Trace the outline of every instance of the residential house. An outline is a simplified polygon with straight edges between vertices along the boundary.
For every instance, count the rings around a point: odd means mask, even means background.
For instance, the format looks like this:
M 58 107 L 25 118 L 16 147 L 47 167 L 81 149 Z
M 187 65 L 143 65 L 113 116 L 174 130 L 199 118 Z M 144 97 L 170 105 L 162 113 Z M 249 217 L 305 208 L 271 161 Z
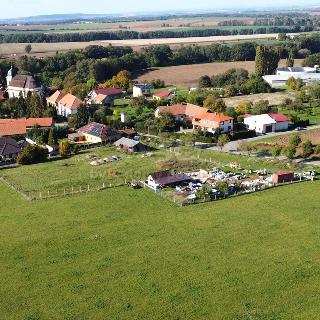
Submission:
M 26 134 L 28 130 L 35 126 L 41 127 L 44 128 L 48 128 L 52 126 L 53 124 L 53 119 L 51 118 L 21 118 L 17 119 L 0 119 L 0 137 L 22 135 Z
M 123 98 L 124 94 L 123 90 L 119 88 L 112 88 L 114 87 L 106 88 L 100 88 L 98 87 L 89 93 L 88 98 L 88 104 L 100 105 L 111 104 L 112 104 L 115 99 L 119 99 Z
M 156 117 L 159 117 L 162 112 L 169 112 L 173 115 L 176 122 L 182 122 L 187 119 L 192 122 L 193 129 L 199 129 L 207 131 L 214 133 L 218 128 L 221 132 L 226 133 L 232 131 L 234 126 L 234 118 L 226 116 L 222 114 L 212 113 L 207 109 L 192 104 L 186 103 L 188 104 L 178 104 L 170 106 L 161 106 L 156 109 L 155 114 Z
M 98 123 L 94 122 L 92 122 L 87 125 L 78 129 L 77 131 L 78 135 L 83 137 L 85 138 L 80 140 L 84 141 L 83 140 L 90 143 L 96 143 L 109 142 L 111 143 L 121 138 L 121 133 L 117 130 L 109 127 L 103 124 Z M 73 136 L 69 136 L 70 139 Z
M 154 87 L 150 84 L 146 84 L 146 83 L 144 84 L 135 84 L 133 87 L 133 97 L 149 96 L 151 95 L 151 91 L 153 88 Z
M 153 96 L 153 100 L 158 101 L 165 100 L 169 100 L 173 98 L 174 94 L 172 92 L 168 91 L 164 91 L 162 92 L 154 93 Z
M 188 175 L 179 173 L 180 174 L 173 174 L 169 171 L 162 171 L 160 172 L 156 172 L 149 175 L 147 179 L 147 183 L 149 187 L 155 190 L 159 189 L 163 187 L 174 186 L 178 184 L 189 182 L 193 179 Z
M 261 134 L 265 134 L 273 132 L 284 131 L 288 130 L 289 124 L 289 119 L 285 116 L 281 114 L 263 114 L 259 115 L 245 115 L 244 119 L 244 123 L 249 130 L 254 130 L 258 133 Z
M 21 149 L 18 143 L 14 139 L 6 137 L 2 137 L 4 138 L 0 138 L 0 161 L 12 160 L 16 160 L 21 151 Z
M 214 133 L 218 130 L 222 133 L 227 133 L 233 131 L 234 125 L 234 118 L 217 113 L 211 113 L 207 112 L 209 113 L 201 114 L 193 119 L 192 123 L 193 127 L 193 129 L 199 129 L 213 133 Z
M 68 117 L 69 116 L 77 113 L 79 108 L 82 104 L 82 101 L 78 98 L 75 96 L 71 94 L 67 94 L 61 98 L 58 103 L 57 110 L 57 114 L 64 117 Z
M 148 147 L 140 142 L 135 140 L 124 137 L 122 137 L 113 144 L 119 149 L 125 151 L 129 153 L 140 152 L 144 152 L 148 150 Z
M 156 109 L 155 113 L 155 117 L 159 117 L 162 112 L 168 112 L 172 114 L 173 115 L 176 122 L 182 122 L 186 119 L 190 120 L 191 121 L 197 117 L 201 116 L 200 115 L 208 113 L 208 109 L 200 107 L 199 106 L 187 103 L 182 103 L 184 104 L 177 104 L 169 106 L 161 106 Z
M 7 82 L 7 90 L 8 96 L 9 98 L 22 96 L 22 97 L 26 98 L 29 92 L 34 93 L 34 92 L 39 93 L 41 90 L 41 86 L 32 76 L 28 75 L 17 75 L 13 76 L 13 71 L 12 66 L 10 70 L 9 70 L 6 78 Z
M 58 90 L 54 92 L 51 96 L 47 97 L 47 104 L 50 105 L 54 106 L 57 110 L 58 109 L 58 105 L 61 99 L 65 97 L 65 94 Z

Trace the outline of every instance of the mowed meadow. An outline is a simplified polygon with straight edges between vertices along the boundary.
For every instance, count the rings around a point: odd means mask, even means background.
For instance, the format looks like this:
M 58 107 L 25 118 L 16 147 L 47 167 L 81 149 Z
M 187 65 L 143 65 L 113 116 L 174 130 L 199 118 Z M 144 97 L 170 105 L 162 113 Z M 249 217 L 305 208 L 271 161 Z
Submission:
M 320 309 L 320 260 L 319 256 L 320 234 L 320 205 L 318 199 L 320 182 L 313 182 L 286 186 L 260 193 L 208 204 L 180 208 L 145 189 L 133 190 L 124 187 L 90 194 L 45 201 L 26 201 L 0 183 L 0 281 L 0 318 L 8 320 L 73 319 L 158 319 L 271 320 L 319 319 Z

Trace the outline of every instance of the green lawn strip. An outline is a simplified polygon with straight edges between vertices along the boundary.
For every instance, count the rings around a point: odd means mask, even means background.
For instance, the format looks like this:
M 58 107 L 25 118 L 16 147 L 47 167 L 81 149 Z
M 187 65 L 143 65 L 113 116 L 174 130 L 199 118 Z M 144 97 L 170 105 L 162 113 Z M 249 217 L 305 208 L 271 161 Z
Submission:
M 179 208 L 148 190 L 131 190 L 127 188 L 110 189 L 106 191 L 56 200 L 33 202 L 24 201 L 9 189 L 0 184 L 0 258 L 1 295 L 0 314 L 5 320 L 22 319 L 168 319 L 279 319 L 284 320 L 307 319 L 317 319 L 320 309 L 318 290 L 320 281 L 320 264 L 319 253 L 320 225 L 318 197 L 320 182 L 314 182 L 287 186 L 246 196 L 208 204 Z

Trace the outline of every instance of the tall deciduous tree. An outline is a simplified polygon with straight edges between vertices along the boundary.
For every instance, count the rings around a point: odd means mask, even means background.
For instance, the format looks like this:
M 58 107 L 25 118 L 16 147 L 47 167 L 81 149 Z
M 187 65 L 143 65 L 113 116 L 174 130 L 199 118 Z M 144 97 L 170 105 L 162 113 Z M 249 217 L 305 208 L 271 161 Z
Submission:
M 269 74 L 274 74 L 278 66 L 280 59 L 280 55 L 278 49 L 264 46 L 258 46 L 256 50 L 255 69 L 255 73 L 259 76 L 263 76 Z

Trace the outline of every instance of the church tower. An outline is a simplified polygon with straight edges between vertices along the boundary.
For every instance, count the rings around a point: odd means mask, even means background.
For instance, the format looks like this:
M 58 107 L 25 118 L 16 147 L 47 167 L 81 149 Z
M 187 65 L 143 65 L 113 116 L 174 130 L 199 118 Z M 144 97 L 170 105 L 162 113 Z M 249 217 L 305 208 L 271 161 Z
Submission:
M 9 70 L 6 78 L 7 82 L 7 86 L 9 86 L 12 80 L 13 76 L 13 68 L 11 64 L 11 69 Z

